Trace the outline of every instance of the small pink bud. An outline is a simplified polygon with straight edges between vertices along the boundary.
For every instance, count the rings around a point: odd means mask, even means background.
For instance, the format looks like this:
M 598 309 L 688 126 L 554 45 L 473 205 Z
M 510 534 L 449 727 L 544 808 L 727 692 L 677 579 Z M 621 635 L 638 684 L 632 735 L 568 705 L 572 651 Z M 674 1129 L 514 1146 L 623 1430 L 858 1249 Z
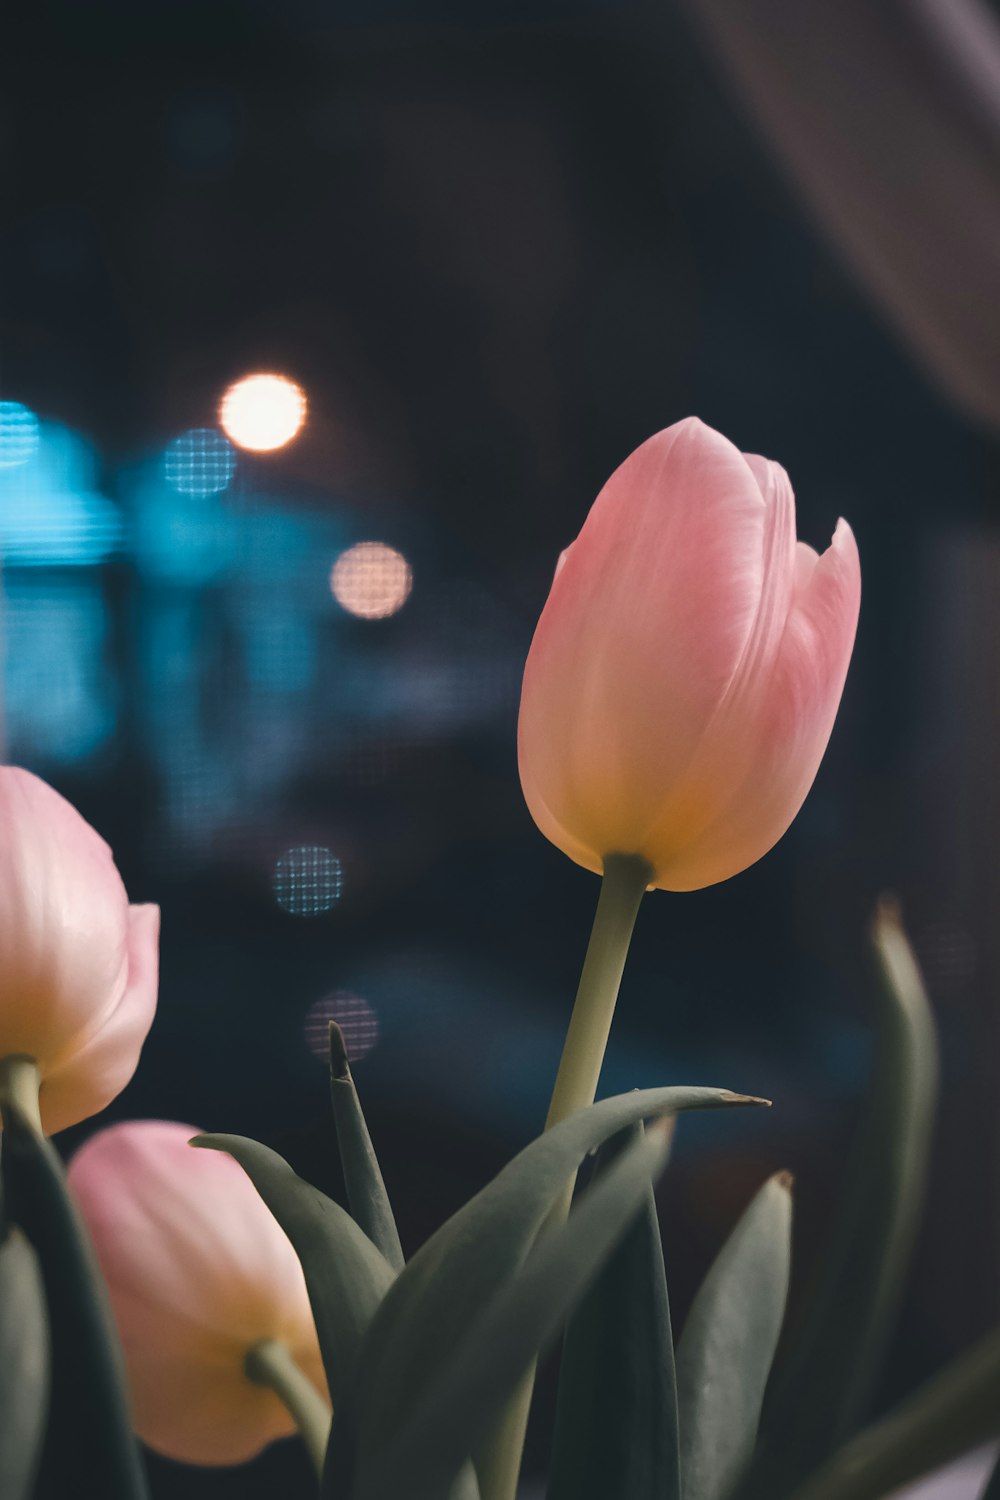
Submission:
M 860 567 L 854 535 L 842 519 L 822 556 L 796 539 L 794 497 L 787 474 L 778 464 L 740 451 L 697 419 L 689 418 L 651 437 L 622 464 L 600 492 L 576 541 L 563 555 L 533 639 L 525 669 L 518 730 L 520 776 L 527 804 L 541 831 L 576 862 L 599 873 L 611 853 L 643 855 L 652 869 L 651 885 L 672 890 L 692 890 L 726 879 L 758 860 L 785 833 L 809 790 L 830 737 L 855 638 L 860 599 Z
M 98 1112 L 120 1093 L 133 1075 L 155 1011 L 157 997 L 159 910 L 156 906 L 131 906 L 109 847 L 68 802 L 39 778 L 19 768 L 0 767 L 0 1057 L 21 1053 L 35 1059 L 42 1079 L 40 1106 L 44 1128 L 49 1135 Z
M 136 1433 L 150 1447 L 173 1460 L 204 1465 L 236 1464 L 251 1458 L 270 1442 L 295 1430 L 291 1416 L 272 1390 L 249 1381 L 243 1365 L 248 1351 L 261 1340 L 281 1340 L 324 1397 L 326 1386 L 304 1276 L 292 1246 L 236 1161 L 220 1152 L 191 1149 L 194 1127 L 158 1121 L 120 1123 L 97 1133 L 72 1157 L 68 1181 L 87 1224 L 107 1286 L 126 1360 Z

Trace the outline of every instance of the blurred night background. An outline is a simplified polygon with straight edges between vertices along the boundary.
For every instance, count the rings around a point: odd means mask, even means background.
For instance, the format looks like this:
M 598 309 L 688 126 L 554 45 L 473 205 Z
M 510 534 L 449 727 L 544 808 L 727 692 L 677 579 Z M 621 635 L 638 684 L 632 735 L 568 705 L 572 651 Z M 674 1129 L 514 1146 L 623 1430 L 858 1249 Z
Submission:
M 688 1119 L 659 1197 L 676 1324 L 729 1225 L 772 1170 L 796 1173 L 799 1290 L 831 1221 L 871 1050 L 865 928 L 878 891 L 899 891 L 938 1013 L 945 1071 L 931 1202 L 880 1403 L 901 1393 L 982 1332 L 998 1313 L 997 907 L 998 450 L 987 426 L 961 410 L 855 277 L 783 171 L 692 15 L 673 4 L 538 3 L 276 0 L 41 0 L 6 13 L 0 136 L 5 183 L 0 346 L 0 485 L 6 757 L 50 779 L 110 841 L 132 898 L 162 904 L 162 998 L 136 1079 L 106 1117 L 158 1116 L 260 1137 L 326 1190 L 341 1195 L 322 1055 L 326 1019 L 341 1020 L 406 1247 L 412 1249 L 541 1128 L 598 886 L 543 840 L 523 807 L 514 752 L 520 670 L 557 559 L 610 471 L 649 434 L 692 412 L 791 473 L 803 539 L 822 549 L 842 513 L 857 531 L 865 580 L 859 641 L 831 746 L 802 815 L 760 865 L 714 890 L 648 897 L 640 916 L 601 1092 L 669 1082 L 720 1084 L 774 1098 L 771 1112 Z M 310 1493 L 305 1456 L 285 1442 L 240 1471 L 193 1471 L 151 1457 L 154 1493 L 197 1500 Z M 255 453 L 220 425 L 220 400 L 235 381 L 277 372 L 306 419 L 284 445 Z M 530 1474 L 544 1473 L 549 1380 L 529 1442 Z

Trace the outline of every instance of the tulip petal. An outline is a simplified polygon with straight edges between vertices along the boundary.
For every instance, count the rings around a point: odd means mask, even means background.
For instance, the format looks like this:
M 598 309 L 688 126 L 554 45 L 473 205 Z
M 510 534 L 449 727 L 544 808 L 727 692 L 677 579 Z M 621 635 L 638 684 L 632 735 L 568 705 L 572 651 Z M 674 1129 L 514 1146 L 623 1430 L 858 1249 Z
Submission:
M 23 1052 L 37 1059 L 44 1075 L 48 1062 L 65 1048 L 68 1040 L 114 1009 L 120 997 L 126 969 L 127 896 L 107 845 L 66 800 L 32 773 L 7 766 L 0 771 L 0 955 L 0 1054 Z
M 221 1351 L 207 1338 L 202 1345 L 186 1323 L 174 1324 L 150 1312 L 148 1305 L 133 1299 L 121 1300 L 122 1342 L 129 1374 L 135 1430 L 146 1446 L 176 1461 L 207 1466 L 240 1464 L 254 1457 L 273 1440 L 293 1434 L 295 1425 L 286 1408 L 272 1391 L 249 1382 L 244 1371 L 244 1350 L 234 1343 Z
M 774 600 L 762 601 L 768 541 L 780 532 L 754 469 L 728 440 L 695 419 L 688 419 L 650 438 L 610 477 L 558 571 L 534 637 L 525 670 L 519 725 L 519 763 L 528 806 L 547 834 L 577 860 L 581 844 L 596 868 L 609 852 L 635 852 L 667 789 L 688 767 L 704 733 Z
M 780 648 L 795 587 L 796 555 L 794 496 L 788 476 L 780 465 L 754 455 L 744 456 L 758 484 L 767 509 L 763 546 L 763 582 L 757 614 L 736 671 L 699 737 L 686 770 L 661 792 L 660 804 L 637 847 L 656 872 L 672 864 L 677 855 L 688 848 L 716 818 L 720 807 L 741 784 L 747 723 L 753 720 L 759 705 L 761 680 L 769 675 Z M 716 602 L 721 611 L 726 608 L 725 600 Z
M 41 1090 L 40 1101 L 44 1126 L 49 1135 L 101 1110 L 123 1090 L 132 1077 L 155 1014 L 158 989 L 160 910 L 156 905 L 141 905 L 128 908 L 127 959 L 126 983 L 112 1012 L 91 1025 L 82 1041 L 78 1037 L 46 1071 Z
M 247 1380 L 242 1362 L 250 1347 L 266 1337 L 285 1342 L 320 1390 L 324 1390 L 315 1333 L 302 1270 L 293 1248 L 238 1165 L 226 1155 L 190 1150 L 195 1128 L 156 1120 L 115 1125 L 91 1138 L 70 1162 L 69 1181 L 89 1228 L 110 1295 L 127 1362 L 137 1430 L 147 1444 L 177 1460 L 202 1463 L 234 1463 L 250 1457 L 272 1439 L 292 1429 L 285 1412 L 271 1393 Z
M 811 787 L 830 736 L 841 696 L 855 637 L 860 600 L 860 564 L 855 539 L 847 522 L 840 520 L 829 548 L 818 558 L 800 543 L 796 550 L 793 598 L 775 658 L 745 688 L 746 714 L 730 716 L 724 733 L 705 746 L 702 773 L 710 784 L 728 787 L 728 793 L 702 828 L 670 858 L 657 863 L 655 884 L 665 889 L 692 890 L 729 878 L 760 858 L 785 833 Z

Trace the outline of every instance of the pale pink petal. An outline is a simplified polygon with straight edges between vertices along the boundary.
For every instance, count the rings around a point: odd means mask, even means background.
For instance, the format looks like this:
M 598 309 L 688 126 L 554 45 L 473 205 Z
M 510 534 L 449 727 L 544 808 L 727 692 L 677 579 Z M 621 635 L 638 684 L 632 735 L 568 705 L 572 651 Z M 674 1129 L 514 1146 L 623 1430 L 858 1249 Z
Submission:
M 198 1130 L 169 1122 L 142 1121 L 113 1126 L 92 1137 L 72 1159 L 69 1182 L 81 1200 L 111 1282 L 142 1294 L 152 1307 L 240 1341 L 286 1336 L 290 1309 L 293 1329 L 312 1322 L 301 1268 L 291 1245 L 239 1165 L 224 1153 L 196 1150 L 188 1144 Z
M 242 1359 L 255 1342 L 268 1337 L 286 1342 L 319 1389 L 324 1389 L 317 1341 L 301 1266 L 290 1244 L 240 1167 L 225 1154 L 191 1149 L 194 1128 L 155 1120 L 115 1125 L 91 1138 L 70 1162 L 69 1181 L 90 1232 L 109 1294 L 125 1353 L 137 1430 L 151 1447 L 183 1462 L 232 1463 L 247 1458 L 292 1427 L 279 1403 L 245 1377 Z
M 120 1304 L 122 1345 L 129 1377 L 129 1393 L 135 1429 L 142 1441 L 155 1451 L 176 1461 L 207 1466 L 239 1464 L 255 1457 L 270 1441 L 293 1434 L 294 1423 L 286 1408 L 271 1391 L 248 1382 L 243 1365 L 245 1350 L 234 1341 L 223 1349 L 209 1340 L 199 1343 L 197 1333 L 182 1323 L 173 1324 L 136 1299 L 122 1298 Z
M 770 509 L 750 465 L 730 442 L 693 418 L 648 439 L 614 474 L 603 489 L 556 576 L 534 638 L 525 671 L 518 736 L 520 773 L 532 811 L 546 809 L 551 837 L 570 829 L 571 857 L 586 849 L 591 866 L 609 852 L 635 850 L 676 779 L 684 772 L 730 684 L 760 619 Z
M 0 1056 L 21 1051 L 36 1058 L 43 1069 L 75 1035 L 115 1008 L 121 996 L 126 974 L 127 896 L 107 845 L 68 802 L 38 778 L 19 768 L 0 767 Z
M 760 709 L 761 683 L 769 680 L 780 649 L 794 593 L 797 563 L 794 496 L 788 476 L 780 465 L 754 455 L 745 456 L 768 508 L 763 546 L 764 580 L 757 615 L 736 670 L 693 750 L 688 765 L 663 788 L 660 802 L 636 846 L 654 868 L 656 885 L 667 867 L 677 879 L 676 857 L 696 842 L 704 829 L 715 824 L 721 807 L 727 806 L 745 776 L 748 720 L 752 722 Z M 716 606 L 724 612 L 727 601 L 719 599 Z
M 156 905 L 141 905 L 128 908 L 127 969 L 126 984 L 113 1011 L 106 1017 L 99 1016 L 48 1065 L 42 1084 L 40 1103 L 44 1127 L 49 1135 L 101 1111 L 123 1090 L 132 1077 L 155 1014 L 158 988 L 160 911 Z
M 787 830 L 811 787 L 830 736 L 843 689 L 855 637 L 860 601 L 860 563 L 852 529 L 841 519 L 828 550 L 819 558 L 801 543 L 796 553 L 796 590 L 773 666 L 747 695 L 747 710 L 741 722 L 730 722 L 726 735 L 706 758 L 706 775 L 719 775 L 728 762 L 727 796 L 719 801 L 714 816 L 695 837 L 657 868 L 657 885 L 676 890 L 695 889 L 728 878 L 758 860 Z

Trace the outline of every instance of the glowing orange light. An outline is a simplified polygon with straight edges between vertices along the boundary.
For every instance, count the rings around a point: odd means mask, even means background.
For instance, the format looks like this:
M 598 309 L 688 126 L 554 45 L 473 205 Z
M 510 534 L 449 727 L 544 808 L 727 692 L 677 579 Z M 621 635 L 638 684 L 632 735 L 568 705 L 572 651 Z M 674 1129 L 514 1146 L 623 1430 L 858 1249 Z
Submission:
M 305 394 L 300 386 L 286 376 L 272 373 L 259 373 L 242 378 L 227 389 L 220 404 L 219 421 L 228 438 L 239 447 L 253 452 L 269 452 L 283 447 L 295 437 L 305 421 L 307 405 Z
M 368 541 L 355 544 L 339 556 L 331 572 L 331 587 L 334 597 L 345 610 L 361 619 L 382 619 L 397 613 L 406 601 L 412 589 L 412 571 L 407 560 L 399 551 L 384 543 Z

